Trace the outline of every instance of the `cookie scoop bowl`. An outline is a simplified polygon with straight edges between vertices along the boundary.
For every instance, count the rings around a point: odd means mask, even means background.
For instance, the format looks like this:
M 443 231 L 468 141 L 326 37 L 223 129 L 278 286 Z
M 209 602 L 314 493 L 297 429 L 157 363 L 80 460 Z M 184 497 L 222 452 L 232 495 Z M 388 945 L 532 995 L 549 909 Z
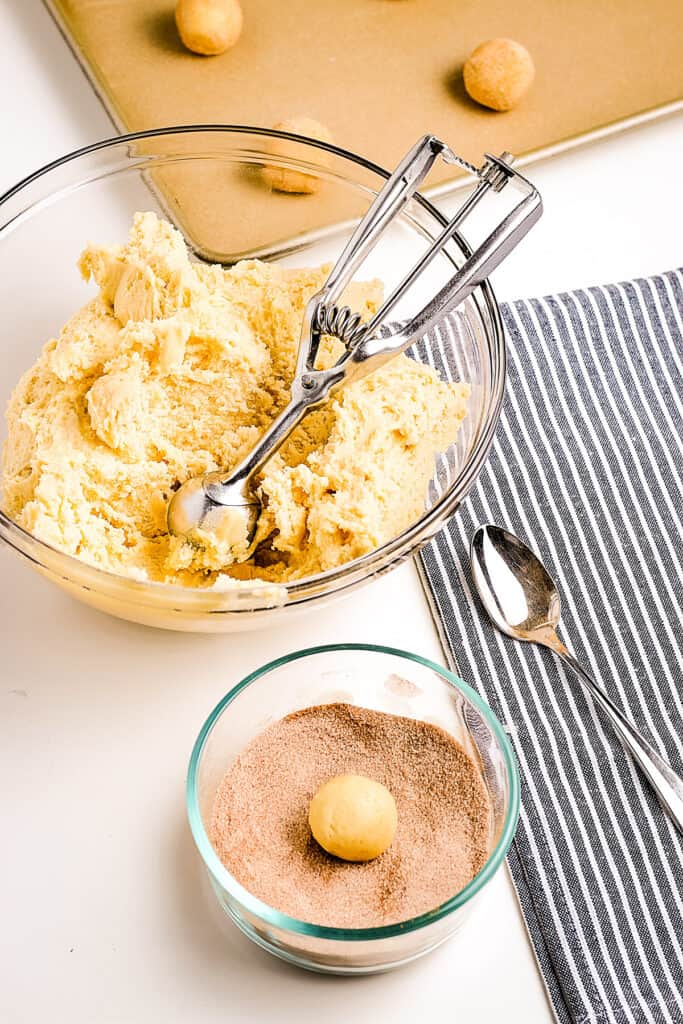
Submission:
M 152 209 L 175 220 L 197 258 L 228 264 L 252 256 L 295 266 L 313 266 L 334 259 L 387 176 L 381 169 L 335 147 L 278 132 L 245 128 L 201 126 L 139 133 L 92 146 L 64 158 L 31 176 L 0 199 L 0 296 L 3 306 L 2 370 L 0 374 L 0 403 L 4 407 L 17 381 L 68 318 L 94 294 L 93 287 L 80 280 L 75 263 L 88 241 L 114 242 L 124 238 L 134 211 Z M 259 628 L 332 600 L 401 563 L 431 538 L 457 509 L 483 466 L 495 432 L 504 390 L 505 346 L 498 308 L 489 284 L 484 284 L 458 309 L 448 341 L 417 345 L 414 357 L 429 364 L 447 344 L 454 377 L 472 383 L 466 419 L 446 455 L 439 458 L 423 513 L 398 536 L 359 559 L 317 575 L 280 584 L 244 582 L 236 586 L 192 588 L 115 575 L 63 552 L 21 528 L 0 504 L 0 537 L 38 571 L 77 598 L 118 617 L 150 625 L 197 632 L 228 632 Z M 441 231 L 445 219 L 420 195 L 410 203 L 379 246 L 363 275 L 380 277 L 390 290 Z M 431 297 L 461 263 L 468 246 L 456 237 L 435 261 L 408 305 L 396 313 L 409 315 L 423 297 Z M 268 164 L 315 177 L 320 187 L 306 195 L 279 193 L 268 187 L 261 169 Z M 230 213 L 217 217 L 216 206 Z M 7 430 L 1 422 L 0 445 Z
M 486 886 L 502 864 L 513 837 L 519 813 L 519 776 L 511 747 L 504 730 L 482 698 L 448 670 L 414 654 L 374 645 L 350 644 L 314 648 L 289 655 L 260 668 L 234 687 L 210 714 L 200 732 L 191 755 L 186 794 L 190 827 L 219 905 L 229 918 L 256 944 L 285 961 L 318 972 L 345 975 L 369 974 L 394 969 L 427 953 L 462 929 Z M 215 793 L 226 770 L 246 743 L 270 724 L 307 706 L 340 702 L 434 723 L 453 735 L 479 767 L 492 804 L 488 858 L 482 869 L 463 890 L 429 913 L 384 927 L 355 929 L 325 927 L 288 917 L 252 896 L 224 867 L 209 840 L 208 830 Z

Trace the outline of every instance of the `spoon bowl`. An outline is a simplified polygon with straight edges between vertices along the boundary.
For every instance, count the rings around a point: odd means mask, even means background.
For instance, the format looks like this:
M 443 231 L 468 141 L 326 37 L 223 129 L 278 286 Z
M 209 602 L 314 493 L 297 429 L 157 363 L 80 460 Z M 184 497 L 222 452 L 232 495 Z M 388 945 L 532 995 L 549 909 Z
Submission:
M 471 560 L 474 582 L 486 610 L 496 627 L 508 636 L 530 642 L 536 640 L 538 632 L 556 628 L 560 620 L 561 604 L 560 596 L 554 581 L 538 557 L 515 536 L 502 528 L 491 524 L 487 524 L 476 530 L 471 543 Z
M 212 483 L 220 484 L 223 474 L 215 473 L 202 477 L 191 478 L 181 485 L 169 502 L 167 510 L 167 524 L 170 533 L 191 539 L 196 530 L 209 532 L 220 539 L 245 538 L 248 545 L 252 543 L 261 511 L 261 503 L 248 487 L 247 481 L 242 481 L 229 488 L 222 487 L 221 497 L 229 500 L 216 501 L 212 493 Z

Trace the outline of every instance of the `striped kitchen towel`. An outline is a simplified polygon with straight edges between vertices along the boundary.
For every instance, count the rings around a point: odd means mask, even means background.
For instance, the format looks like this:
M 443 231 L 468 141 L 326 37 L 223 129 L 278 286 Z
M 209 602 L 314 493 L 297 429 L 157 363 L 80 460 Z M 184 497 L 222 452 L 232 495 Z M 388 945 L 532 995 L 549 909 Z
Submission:
M 551 653 L 504 638 L 492 628 L 474 594 L 468 559 L 469 540 L 478 523 L 502 524 L 528 542 L 558 581 L 563 601 L 564 636 L 570 647 L 679 773 L 683 771 L 683 612 L 683 274 L 679 271 L 647 279 L 513 303 L 503 308 L 509 359 L 506 399 L 494 447 L 478 482 L 451 523 L 421 555 L 421 570 L 453 669 L 478 688 L 512 735 L 522 777 L 522 815 L 508 860 L 531 940 L 558 1020 L 575 1024 L 683 1024 L 683 843 L 644 780 L 590 700 Z M 447 354 L 452 321 L 441 326 L 436 348 Z

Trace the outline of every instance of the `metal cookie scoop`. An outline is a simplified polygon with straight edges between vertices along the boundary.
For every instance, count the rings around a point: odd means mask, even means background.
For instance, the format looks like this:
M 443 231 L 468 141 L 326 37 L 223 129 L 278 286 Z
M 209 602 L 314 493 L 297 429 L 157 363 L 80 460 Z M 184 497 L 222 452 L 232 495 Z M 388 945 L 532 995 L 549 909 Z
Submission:
M 454 154 L 446 144 L 429 134 L 413 146 L 390 176 L 354 232 L 322 288 L 307 302 L 290 401 L 244 460 L 229 473 L 217 471 L 185 482 L 169 501 L 167 517 L 169 533 L 190 537 L 198 528 L 228 539 L 241 530 L 251 544 L 262 506 L 251 485 L 268 460 L 309 412 L 321 406 L 341 385 L 367 375 L 422 337 L 443 315 L 457 307 L 489 275 L 527 233 L 543 212 L 540 196 L 531 183 L 512 169 L 510 153 L 497 158 L 489 155 L 479 169 Z M 410 200 L 439 155 L 448 163 L 461 165 L 479 180 L 451 221 L 369 322 L 363 323 L 359 314 L 335 304 L 385 229 Z M 470 253 L 448 283 L 412 320 L 389 329 L 383 326 L 401 298 L 459 229 L 463 222 L 488 191 L 501 192 L 511 183 L 523 196 L 476 250 Z M 345 350 L 334 366 L 324 370 L 315 368 L 321 338 L 330 334 L 342 342 Z
M 569 666 L 609 720 L 616 733 L 637 762 L 676 827 L 683 833 L 683 781 L 622 713 L 602 688 L 584 669 L 559 638 L 556 631 L 560 621 L 560 597 L 553 580 L 537 556 L 514 535 L 497 526 L 485 525 L 478 528 L 472 537 L 470 554 L 474 582 L 485 609 L 496 627 L 502 632 L 514 639 L 535 643 L 550 648 Z

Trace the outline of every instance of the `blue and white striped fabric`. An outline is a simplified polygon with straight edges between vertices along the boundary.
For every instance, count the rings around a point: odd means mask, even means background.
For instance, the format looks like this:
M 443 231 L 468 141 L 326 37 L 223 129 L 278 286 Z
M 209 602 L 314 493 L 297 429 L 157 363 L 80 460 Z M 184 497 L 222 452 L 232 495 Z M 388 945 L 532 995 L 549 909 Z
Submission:
M 578 685 L 550 653 L 509 640 L 494 631 L 474 596 L 468 557 L 469 538 L 478 524 L 490 520 L 525 538 L 559 582 L 563 601 L 564 636 L 573 650 L 679 772 L 683 772 L 683 521 L 683 274 L 676 271 L 645 280 L 513 303 L 502 310 L 508 337 L 509 367 L 505 407 L 491 456 L 477 484 L 454 519 L 421 556 L 421 568 L 452 667 L 480 690 L 511 733 L 521 769 L 523 807 L 509 862 L 528 929 L 558 1020 L 575 1024 L 683 1024 L 683 843 L 636 767 Z M 449 323 L 441 325 L 441 350 L 448 351 Z

